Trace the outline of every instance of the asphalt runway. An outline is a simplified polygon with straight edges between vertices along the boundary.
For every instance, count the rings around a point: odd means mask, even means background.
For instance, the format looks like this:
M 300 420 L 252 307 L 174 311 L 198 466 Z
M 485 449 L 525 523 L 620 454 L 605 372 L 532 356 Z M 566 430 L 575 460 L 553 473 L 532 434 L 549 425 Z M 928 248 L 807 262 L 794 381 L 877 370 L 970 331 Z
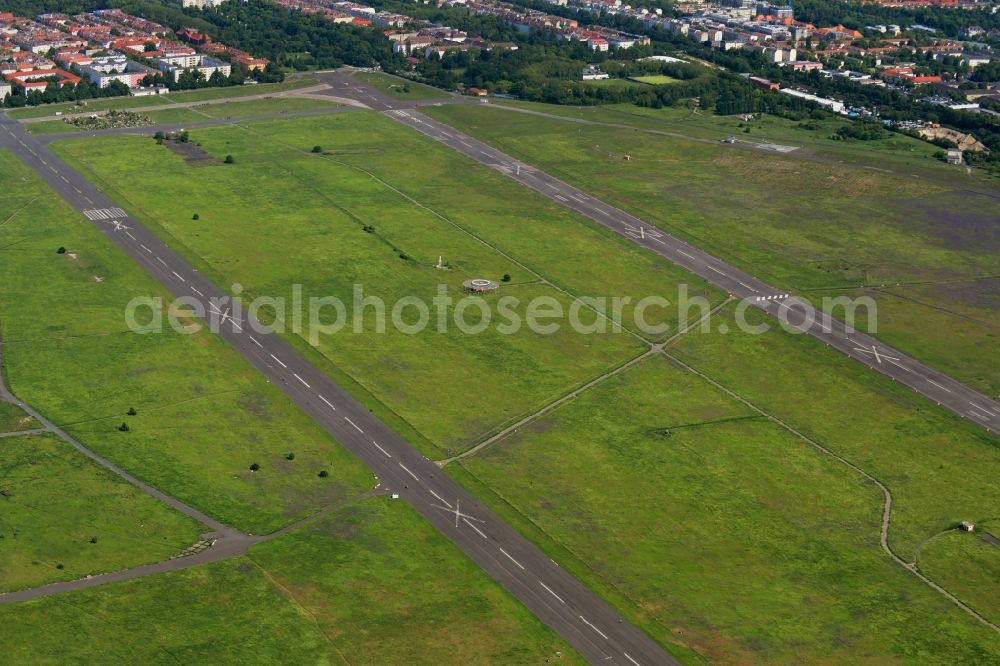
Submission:
M 0 114 L 0 147 L 9 149 L 173 295 L 187 297 L 206 311 L 205 320 L 218 329 L 218 334 L 373 471 L 386 491 L 397 494 L 530 610 L 593 664 L 621 664 L 632 666 L 679 663 L 641 631 L 621 618 L 613 609 L 480 502 L 307 361 L 282 338 L 234 310 L 230 298 L 76 171 L 70 168 L 16 122 Z
M 1000 403 L 865 333 L 851 329 L 842 322 L 817 310 L 804 300 L 777 288 L 635 217 L 455 129 L 419 113 L 419 106 L 433 106 L 434 102 L 400 102 L 358 81 L 348 72 L 330 72 L 319 77 L 330 86 L 330 93 L 354 99 L 487 167 L 495 170 L 557 203 L 576 212 L 659 255 L 754 307 L 770 314 L 793 330 L 801 331 L 872 369 L 911 389 L 939 405 L 995 434 L 1000 433 Z M 472 98 L 466 98 L 471 103 L 482 103 Z

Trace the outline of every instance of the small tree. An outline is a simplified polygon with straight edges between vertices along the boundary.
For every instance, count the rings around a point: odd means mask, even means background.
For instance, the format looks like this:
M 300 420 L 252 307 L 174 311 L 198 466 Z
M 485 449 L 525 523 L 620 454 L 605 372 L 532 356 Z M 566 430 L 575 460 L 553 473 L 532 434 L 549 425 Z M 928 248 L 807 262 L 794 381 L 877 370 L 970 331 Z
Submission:
M 89 541 L 89 543 L 94 544 L 98 543 L 97 542 L 97 538 L 96 536 L 92 536 Z
M 322 147 L 318 145 L 315 145 L 312 149 L 313 154 L 314 153 L 321 153 L 322 151 Z
M 260 469 L 260 465 L 256 462 L 251 464 L 249 468 L 251 472 L 255 472 L 259 470 Z
M 134 407 L 128 410 L 127 415 L 132 416 L 138 415 L 137 414 L 137 412 Z
M 57 250 L 57 254 L 65 254 L 67 250 L 66 249 L 65 247 L 59 247 Z
M 191 219 L 194 220 L 198 220 L 200 219 L 200 215 L 198 213 L 194 213 Z
M 294 452 L 290 452 L 285 456 L 286 460 L 287 460 L 291 461 L 295 459 L 295 455 Z
M 329 476 L 329 474 L 327 470 L 323 470 L 319 472 L 318 476 L 321 478 L 325 478 Z
M 512 278 L 510 274 L 504 274 L 502 277 L 502 282 L 510 282 Z
M 154 134 L 153 138 L 160 142 L 165 138 L 165 135 L 163 131 L 158 131 Z
M 235 160 L 234 159 L 232 155 L 227 155 L 224 160 L 225 165 L 226 164 L 233 164 Z
M 122 422 L 120 426 L 118 428 L 119 431 L 124 432 L 128 432 L 130 429 L 126 422 Z

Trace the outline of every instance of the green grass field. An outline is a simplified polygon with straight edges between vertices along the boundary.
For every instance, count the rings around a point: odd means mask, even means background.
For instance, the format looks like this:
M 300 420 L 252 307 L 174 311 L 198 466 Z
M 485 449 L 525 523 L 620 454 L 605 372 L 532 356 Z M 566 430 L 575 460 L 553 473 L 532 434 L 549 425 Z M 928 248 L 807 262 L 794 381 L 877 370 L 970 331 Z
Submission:
M 269 531 L 363 491 L 374 483 L 369 472 L 223 342 L 206 331 L 193 336 L 173 333 L 138 335 L 125 328 L 124 307 L 133 297 L 165 295 L 147 276 L 88 223 L 53 194 L 19 160 L 0 152 L 0 222 L 0 312 L 5 367 L 12 391 L 85 444 L 152 485 L 199 508 L 228 524 L 256 533 Z M 254 461 L 262 467 L 256 474 L 247 469 Z M 327 479 L 316 477 L 321 468 L 331 472 Z M 127 433 L 118 431 L 124 421 L 131 427 Z M 288 452 L 296 452 L 295 461 L 284 460 Z
M 925 545 L 918 558 L 918 565 L 921 571 L 950 590 L 958 594 L 980 613 L 995 624 L 1000 622 L 1000 597 L 997 593 L 1000 588 L 1000 539 L 995 535 L 1000 534 L 1000 524 L 995 517 L 989 517 L 984 521 L 976 520 L 976 533 L 954 531 L 937 538 Z
M 0 433 L 17 432 L 41 427 L 41 424 L 15 404 L 4 402 L 0 402 Z
M 312 619 L 337 651 L 353 663 L 376 664 L 544 664 L 582 664 L 568 647 L 407 505 L 383 497 L 358 503 L 312 525 L 255 548 L 247 556 L 272 577 L 288 597 Z
M 289 97 L 261 98 L 263 99 L 201 104 L 197 106 L 170 108 L 147 111 L 138 110 L 154 124 L 193 123 L 213 119 L 272 114 L 291 113 L 321 109 L 329 109 L 339 105 L 321 100 Z M 31 134 L 51 134 L 81 132 L 85 129 L 59 119 L 50 121 L 31 123 L 26 126 Z
M 951 350 L 938 345 L 939 328 L 924 322 L 897 338 L 925 361 L 994 395 L 1000 393 L 1000 363 L 982 357 L 974 345 L 965 343 L 982 337 L 978 322 L 946 314 L 955 308 L 978 307 L 997 309 L 1000 237 L 991 222 L 996 205 L 993 195 L 965 190 L 971 184 L 940 175 L 935 182 L 826 162 L 755 152 L 600 125 L 586 125 L 487 108 L 450 106 L 431 109 L 427 113 L 459 127 L 610 202 L 782 288 L 802 291 L 900 283 L 904 295 L 910 283 L 919 286 L 953 337 Z M 902 326 L 921 317 L 920 311 L 901 312 L 913 304 L 905 300 L 894 311 Z M 936 297 L 926 286 L 951 284 L 947 297 Z M 964 290 L 958 282 L 986 277 L 994 278 Z
M 368 72 L 360 72 L 353 75 L 360 81 L 378 89 L 397 100 L 412 100 L 416 101 L 446 99 L 449 97 L 448 93 L 433 87 L 398 77 L 382 73 Z
M 631 80 L 650 85 L 661 85 L 674 83 L 678 81 L 677 79 L 664 75 L 650 75 L 646 76 L 630 77 Z
M 863 654 L 871 662 L 969 663 L 1000 657 L 1000 639 L 883 555 L 878 540 L 883 494 L 860 476 L 704 381 L 661 358 L 653 358 L 592 389 L 505 440 L 460 463 L 459 479 L 468 473 L 495 491 L 500 512 L 529 521 L 556 545 L 549 553 L 597 588 L 610 587 L 621 608 L 665 644 L 678 639 L 711 663 L 848 663 Z M 983 508 L 996 499 L 987 497 L 977 501 Z M 720 362 L 743 357 L 717 355 Z
M 57 437 L 47 434 L 0 438 L 0 592 L 42 585 L 164 560 L 196 542 L 204 527 L 154 499 L 88 459 Z
M 144 107 L 186 103 L 236 97 L 271 94 L 316 85 L 317 81 L 310 77 L 304 77 L 280 83 L 252 85 L 175 92 L 163 95 L 146 97 L 124 97 L 88 100 L 84 107 L 74 103 L 50 104 L 11 110 L 7 114 L 16 119 L 40 118 L 47 116 L 54 116 L 57 112 L 66 113 L 93 112 L 114 109 L 140 109 Z
M 0 608 L 5 631 L 0 633 L 0 649 L 11 662 L 40 664 L 105 662 L 158 664 L 194 661 L 215 663 L 404 664 L 583 664 L 573 651 L 404 504 L 379 497 L 345 508 L 319 522 L 252 549 L 247 557 L 133 581 Z
M 566 212 L 374 114 L 352 113 L 334 118 L 264 121 L 241 128 L 199 128 L 195 137 L 212 155 L 234 154 L 237 163 L 223 168 L 185 167 L 180 158 L 147 140 L 119 138 L 61 143 L 55 148 L 196 260 L 222 283 L 239 281 L 250 294 L 288 295 L 292 282 L 302 283 L 306 295 L 335 295 L 350 303 L 354 283 L 391 303 L 405 294 L 432 299 L 439 283 L 455 298 L 465 278 L 512 276 L 503 292 L 523 300 L 548 295 L 567 307 L 570 299 L 540 279 L 578 295 L 635 295 L 662 293 L 672 299 L 683 275 L 602 232 L 582 226 Z M 434 456 L 459 451 L 477 439 L 642 351 L 642 345 L 626 333 L 578 335 L 567 330 L 546 337 L 524 329 L 516 335 L 502 335 L 492 326 L 479 335 L 441 334 L 433 330 L 416 335 L 402 334 L 389 325 L 386 335 L 341 334 L 319 342 L 324 357 L 435 444 Z M 147 176 L 147 189 L 123 191 L 115 187 L 125 163 Z M 623 269 L 615 275 L 600 276 L 578 270 L 583 261 L 605 261 L 618 256 Z M 203 195 L 187 195 L 185 208 L 173 207 L 192 176 L 207 184 Z M 569 233 L 575 234 L 559 255 L 551 258 L 548 243 Z M 721 296 L 695 280 L 690 289 L 718 301 Z M 452 264 L 449 271 L 434 270 L 439 255 Z M 321 156 L 308 152 L 317 143 L 328 152 Z M 365 224 L 374 225 L 374 234 L 361 231 Z
M 588 80 L 584 81 L 585 85 L 597 87 L 618 88 L 640 87 L 642 85 L 634 80 L 615 78 Z
M 335 102 L 315 99 L 288 97 L 277 97 L 254 100 L 238 101 L 231 101 L 224 103 L 208 104 L 192 107 L 193 111 L 214 118 L 224 118 L 281 113 L 288 113 L 320 109 L 328 109 L 338 106 Z
M 889 543 L 907 561 L 921 541 L 964 520 L 989 516 L 1000 502 L 1000 488 L 993 481 L 1000 472 L 1000 440 L 973 424 L 939 408 L 911 391 L 826 347 L 808 336 L 787 334 L 776 326 L 764 336 L 737 332 L 731 308 L 726 308 L 718 321 L 729 326 L 729 334 L 694 334 L 683 337 L 672 350 L 678 357 L 766 411 L 859 466 L 887 485 L 894 496 Z M 765 321 L 758 312 L 746 312 L 747 323 L 756 324 Z

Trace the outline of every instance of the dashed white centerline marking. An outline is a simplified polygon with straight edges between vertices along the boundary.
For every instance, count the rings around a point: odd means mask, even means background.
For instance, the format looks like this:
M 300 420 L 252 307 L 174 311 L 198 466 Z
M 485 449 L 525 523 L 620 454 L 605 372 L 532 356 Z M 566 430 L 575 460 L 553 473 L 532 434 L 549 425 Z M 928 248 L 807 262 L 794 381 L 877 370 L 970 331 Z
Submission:
M 156 260 L 164 266 L 167 266 L 166 262 L 161 258 L 157 256 L 156 259 Z
M 140 245 L 140 247 L 148 253 L 151 253 L 151 250 L 147 247 L 144 245 Z
M 580 619 L 586 624 L 590 627 L 603 638 L 606 640 L 609 640 L 607 635 L 596 626 L 590 622 L 584 617 L 580 614 Z
M 968 403 L 974 408 L 988 414 L 995 415 L 995 412 L 992 410 L 972 402 Z
M 470 527 L 478 533 L 483 539 L 488 539 L 487 535 L 466 518 L 461 519 Z
M 392 457 L 390 453 L 382 447 L 376 442 L 373 441 L 372 444 L 387 457 L 391 458 Z
M 437 499 L 447 506 L 448 508 L 452 508 L 452 505 L 433 490 L 432 489 L 428 489 L 431 494 Z
M 173 274 L 174 275 L 183 282 L 186 282 L 186 280 L 180 275 L 175 271 L 171 271 Z
M 278 358 L 272 354 L 270 354 L 271 358 L 273 359 L 280 364 L 283 368 L 287 368 L 287 365 Z
M 565 601 L 549 587 L 543 582 L 539 581 L 540 585 L 553 596 L 561 603 L 565 604 Z
M 951 393 L 952 391 L 946 387 L 940 384 L 929 378 L 925 377 L 926 381 L 941 389 L 946 391 L 947 392 Z
M 556 194 L 557 195 L 554 195 L 556 199 L 562 202 L 568 202 L 568 199 L 560 195 Z
M 712 266 L 708 265 L 706 267 L 715 272 L 721 275 L 725 276 L 726 274 L 722 271 Z
M 301 383 L 308 388 L 312 387 L 303 379 L 297 374 L 293 372 L 293 376 Z
M 692 255 L 682 250 L 677 250 L 678 252 L 679 253 L 690 258 L 690 259 L 694 259 L 696 258 Z
M 194 286 L 191 286 L 192 291 L 193 291 L 200 296 L 204 297 L 204 294 Z
M 634 659 L 627 653 L 623 653 L 623 654 L 630 662 L 636 666 L 641 666 L 641 664 Z
M 525 570 L 525 567 L 522 565 L 506 551 L 502 547 L 498 546 L 498 548 L 502 554 L 503 554 L 522 570 Z
M 351 425 L 359 432 L 363 433 L 364 431 L 358 426 L 349 418 L 345 416 L 345 420 Z
M 419 482 L 419 478 L 408 468 L 401 462 L 398 462 L 399 467 L 403 469 L 410 477 Z
M 331 403 L 324 397 L 324 396 L 320 395 L 318 397 L 329 407 L 333 410 L 336 411 L 336 407 Z M 261 343 L 257 343 L 258 345 Z M 251 339 L 253 339 L 252 336 Z M 253 341 L 256 342 L 256 340 Z
M 133 240 L 137 240 L 135 236 L 128 231 L 125 231 L 126 235 L 130 237 Z

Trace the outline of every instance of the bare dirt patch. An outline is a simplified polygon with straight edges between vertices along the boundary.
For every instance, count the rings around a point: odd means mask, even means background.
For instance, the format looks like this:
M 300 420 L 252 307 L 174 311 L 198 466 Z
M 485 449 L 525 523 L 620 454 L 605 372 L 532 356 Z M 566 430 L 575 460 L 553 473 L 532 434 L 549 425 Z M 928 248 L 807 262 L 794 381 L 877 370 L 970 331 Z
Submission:
M 175 141 L 164 141 L 162 145 L 183 158 L 185 162 L 193 166 L 206 166 L 214 164 L 222 163 L 214 157 L 198 145 L 189 141 L 185 142 Z

